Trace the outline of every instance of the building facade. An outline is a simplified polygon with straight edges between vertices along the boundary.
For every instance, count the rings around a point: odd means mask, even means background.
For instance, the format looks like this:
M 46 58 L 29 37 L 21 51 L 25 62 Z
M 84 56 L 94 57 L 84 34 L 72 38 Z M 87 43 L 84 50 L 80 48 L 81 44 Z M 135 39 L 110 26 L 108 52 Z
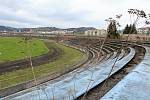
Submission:
M 149 35 L 150 33 L 150 27 L 143 27 L 145 28 L 140 28 L 137 30 L 139 34 L 144 34 Z
M 89 30 L 85 31 L 85 35 L 88 36 L 97 36 L 106 35 L 106 30 L 102 29 L 101 30 L 95 29 L 97 30 Z
M 51 34 L 60 35 L 73 34 L 73 31 L 61 30 L 57 30 L 59 31 L 38 31 L 38 33 L 45 34 Z

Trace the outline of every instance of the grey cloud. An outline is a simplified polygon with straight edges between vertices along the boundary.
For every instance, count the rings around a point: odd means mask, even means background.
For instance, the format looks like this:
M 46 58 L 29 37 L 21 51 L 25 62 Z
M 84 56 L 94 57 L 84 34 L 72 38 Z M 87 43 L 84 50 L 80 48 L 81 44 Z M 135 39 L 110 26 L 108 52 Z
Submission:
M 65 22 L 68 26 L 68 23 L 71 23 L 73 26 L 73 24 L 84 23 L 84 17 L 88 16 L 89 13 L 84 11 L 76 12 L 72 12 L 69 6 L 69 1 L 67 0 L 62 0 L 62 3 L 58 3 L 58 1 L 57 0 L 55 1 L 47 2 L 49 3 L 45 5 L 45 4 L 43 5 L 39 3 L 39 4 L 34 3 L 33 0 L 4 0 L 6 1 L 0 0 L 0 14 L 1 12 L 0 20 L 13 21 L 21 23 L 27 23 L 37 25 L 51 25 L 49 24 L 55 25 L 59 24 L 66 25 L 64 24 Z M 23 16 L 25 15 L 18 15 L 17 13 L 19 11 L 26 12 L 30 15 Z M 65 4 L 65 6 L 61 6 L 64 4 Z M 39 1 L 41 0 L 36 0 Z M 56 24 L 55 22 L 56 20 Z M 19 24 L 18 26 L 20 26 Z
M 133 2 L 135 2 L 134 8 L 137 5 L 142 8 L 149 9 L 148 3 L 148 0 L 145 4 L 144 1 L 140 0 L 135 1 L 135 0 L 132 1 L 128 0 L 118 1 L 120 0 L 112 0 L 111 2 L 108 0 L 0 0 L 0 24 L 3 25 L 14 25 L 17 27 L 23 27 L 29 25 L 29 27 L 32 26 L 47 26 L 51 25 L 55 26 L 64 27 L 84 26 L 95 26 L 97 27 L 104 26 L 104 19 L 113 15 L 115 15 L 114 10 L 119 9 L 119 11 L 124 11 L 133 5 Z M 100 2 L 100 4 L 97 4 L 96 1 Z M 74 1 L 79 1 L 77 2 Z
M 12 21 L 16 21 L 21 23 L 25 23 L 38 24 L 36 25 L 40 24 L 43 25 L 45 24 L 43 23 L 48 24 L 47 21 L 55 20 L 66 21 L 72 21 L 72 20 L 76 21 L 81 18 L 82 15 L 80 14 L 81 15 L 75 14 L 70 12 L 69 8 L 63 7 L 51 7 L 51 4 L 50 7 L 45 7 L 47 6 L 43 7 L 43 5 L 41 8 L 40 5 L 37 5 L 36 4 L 35 8 L 31 6 L 33 5 L 35 5 L 30 2 L 30 0 L 6 0 L 4 1 L 0 0 L 0 12 L 1 14 L 0 19 L 3 20 Z M 21 10 L 19 11 L 25 11 L 29 13 L 31 15 L 27 16 L 20 16 L 16 14 L 17 11 Z M 61 4 L 57 5 L 57 6 L 61 6 L 59 5 Z M 40 6 L 39 7 L 38 7 L 36 6 Z M 47 22 L 44 22 L 45 21 Z

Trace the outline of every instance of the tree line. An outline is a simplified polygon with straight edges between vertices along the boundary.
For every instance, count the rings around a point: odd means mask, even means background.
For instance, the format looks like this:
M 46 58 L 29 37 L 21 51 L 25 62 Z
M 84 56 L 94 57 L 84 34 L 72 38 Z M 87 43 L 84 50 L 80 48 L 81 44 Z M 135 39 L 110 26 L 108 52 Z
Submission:
M 108 38 L 112 38 L 115 39 L 120 37 L 120 35 L 118 31 L 117 30 L 117 26 L 115 21 L 111 21 L 113 22 L 109 22 L 111 23 L 109 24 L 107 29 L 108 37 Z M 131 24 L 129 25 L 127 24 L 124 29 L 123 32 L 123 34 L 135 34 L 139 33 L 137 32 L 137 28 L 136 28 L 135 24 Z
M 133 18 L 132 17 L 130 21 L 131 23 L 132 24 L 127 24 L 124 29 L 123 32 L 123 34 L 138 34 L 136 26 L 137 25 L 139 20 L 141 19 L 145 19 L 144 21 L 145 25 L 150 25 L 150 20 L 149 22 L 150 18 L 150 14 L 146 14 L 143 10 L 133 9 L 128 9 L 128 12 L 131 18 L 132 16 Z M 111 18 L 104 20 L 108 22 L 109 22 L 107 29 L 107 34 L 108 32 L 107 36 L 108 38 L 112 38 L 115 39 L 120 37 L 119 31 L 117 31 L 117 27 L 118 28 L 120 27 L 118 19 L 120 19 L 122 15 L 116 15 L 116 19 Z M 150 31 L 147 32 L 150 34 Z
M 137 30 L 135 24 L 131 24 L 129 25 L 127 24 L 123 32 L 123 34 L 137 34 Z

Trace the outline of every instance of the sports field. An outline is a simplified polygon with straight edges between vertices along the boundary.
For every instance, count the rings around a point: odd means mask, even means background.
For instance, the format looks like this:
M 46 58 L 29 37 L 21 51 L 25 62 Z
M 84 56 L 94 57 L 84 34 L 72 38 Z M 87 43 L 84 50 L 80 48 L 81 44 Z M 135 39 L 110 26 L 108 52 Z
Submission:
M 34 56 L 37 56 L 47 53 L 49 50 L 46 46 L 42 41 L 38 39 L 34 39 L 30 40 L 30 44 L 29 46 L 28 45 L 25 41 L 24 38 L 19 38 L 15 37 L 17 38 L 5 37 L 0 37 L 0 63 L 5 62 L 16 60 L 23 59 L 27 58 L 26 57 L 28 52 L 26 51 L 28 51 L 27 48 L 28 50 L 30 45 L 30 47 L 32 52 L 31 51 L 32 57 Z
M 28 47 L 28 49 L 32 49 L 33 56 L 37 56 L 46 53 L 54 48 L 60 49 L 62 53 L 58 56 L 58 58 L 51 62 L 37 66 L 33 66 L 34 68 L 34 73 L 36 78 L 46 76 L 53 73 L 58 72 L 62 72 L 62 71 L 71 67 L 72 67 L 72 65 L 76 64 L 80 61 L 84 60 L 86 57 L 86 55 L 84 53 L 72 48 L 64 46 L 64 45 L 56 43 L 57 42 L 52 41 L 50 42 L 42 40 L 37 39 L 33 39 L 31 43 L 33 45 L 31 46 L 27 46 L 30 44 L 26 44 L 21 41 L 24 41 L 20 38 L 1 38 L 1 43 L 3 42 L 4 44 L 0 46 L 6 48 L 0 51 L 4 53 L 10 53 L 6 55 L 8 56 L 3 55 L 3 57 L 0 57 L 1 62 L 2 61 L 5 61 L 17 59 L 21 59 L 27 56 L 23 52 L 29 51 L 23 48 Z M 28 68 L 22 69 L 21 69 L 10 72 L 1 73 L 0 76 L 0 89 L 13 86 L 23 82 L 25 82 L 33 79 L 33 73 L 30 66 L 29 68 Z M 8 49 L 12 48 L 14 49 L 13 52 L 10 50 Z M 7 48 L 3 45 L 6 44 L 7 44 Z M 10 56 L 11 58 L 11 59 L 9 58 Z M 12 45 L 9 44 L 14 44 Z M 5 40 L 5 44 L 4 42 Z M 14 53 L 15 52 L 17 53 Z

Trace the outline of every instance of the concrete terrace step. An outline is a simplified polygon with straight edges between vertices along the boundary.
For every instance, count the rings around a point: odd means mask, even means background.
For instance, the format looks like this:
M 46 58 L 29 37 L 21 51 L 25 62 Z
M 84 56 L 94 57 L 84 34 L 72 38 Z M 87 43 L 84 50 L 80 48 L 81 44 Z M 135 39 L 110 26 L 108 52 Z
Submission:
M 114 52 L 111 51 L 105 48 L 104 49 L 103 47 L 101 52 L 103 52 L 103 56 L 104 56 L 106 57 L 102 59 L 103 61 L 107 60 L 112 56 Z M 98 51 L 100 51 L 99 48 L 98 48 L 94 46 L 91 48 L 93 48 Z
M 92 67 L 77 69 L 79 70 L 75 70 L 65 75 L 63 78 L 58 81 L 50 81 L 39 86 L 39 88 L 35 87 L 19 92 L 6 97 L 1 99 L 2 100 L 49 100 L 53 99 L 60 100 L 71 100 L 80 96 L 86 92 L 87 91 L 93 88 L 103 81 L 108 77 L 108 73 L 109 73 L 116 59 L 117 58 L 112 58 L 108 60 L 96 65 L 88 65 Z M 118 71 L 119 70 L 125 65 L 133 58 L 135 54 L 135 50 L 132 48 L 130 48 L 130 53 L 126 56 L 116 62 L 116 66 L 111 74 L 111 75 Z M 120 56 L 122 56 L 121 54 Z
M 108 46 L 114 48 L 115 50 L 120 49 L 121 49 L 121 46 L 119 46 L 111 44 L 105 44 L 105 46 Z
M 146 50 L 145 56 L 143 60 L 140 64 L 136 66 L 136 68 L 132 71 L 125 77 L 113 88 L 105 95 L 99 100 L 149 100 L 150 98 L 150 47 L 144 47 Z

